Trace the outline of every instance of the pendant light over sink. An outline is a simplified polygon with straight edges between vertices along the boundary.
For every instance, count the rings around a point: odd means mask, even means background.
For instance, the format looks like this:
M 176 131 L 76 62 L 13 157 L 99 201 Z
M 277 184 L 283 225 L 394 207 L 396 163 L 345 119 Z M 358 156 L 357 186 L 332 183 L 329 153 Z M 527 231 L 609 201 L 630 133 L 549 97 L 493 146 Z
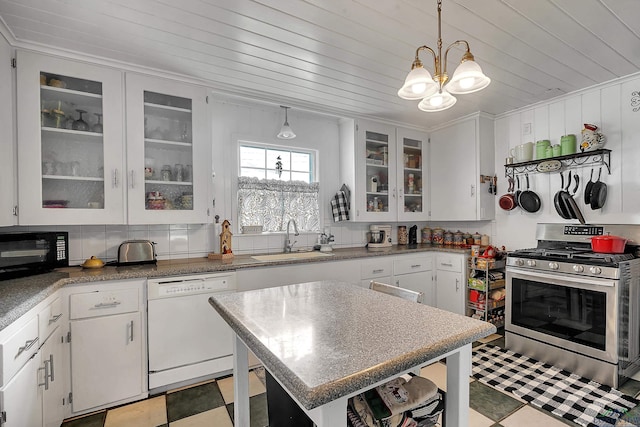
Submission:
M 296 135 L 291 128 L 288 123 L 288 118 L 287 111 L 290 107 L 281 106 L 285 111 L 285 119 L 284 123 L 281 128 L 279 134 L 278 132 L 277 138 L 282 139 L 292 139 L 296 137 Z
M 469 43 L 464 40 L 458 40 L 449 45 L 445 51 L 443 61 L 442 54 L 441 21 L 441 12 L 442 0 L 437 0 L 438 20 L 438 30 L 437 53 L 431 48 L 427 46 L 421 46 L 416 50 L 415 59 L 402 87 L 398 92 L 398 96 L 404 99 L 413 100 L 422 99 L 417 108 L 423 111 L 432 112 L 445 110 L 453 106 L 457 100 L 452 94 L 466 94 L 476 92 L 488 86 L 491 81 L 482 71 L 470 51 Z M 460 63 L 449 80 L 447 72 L 447 57 L 450 49 L 458 45 L 466 45 L 466 51 L 462 57 Z M 428 50 L 434 57 L 433 78 L 428 70 L 424 68 L 418 54 L 423 50 Z

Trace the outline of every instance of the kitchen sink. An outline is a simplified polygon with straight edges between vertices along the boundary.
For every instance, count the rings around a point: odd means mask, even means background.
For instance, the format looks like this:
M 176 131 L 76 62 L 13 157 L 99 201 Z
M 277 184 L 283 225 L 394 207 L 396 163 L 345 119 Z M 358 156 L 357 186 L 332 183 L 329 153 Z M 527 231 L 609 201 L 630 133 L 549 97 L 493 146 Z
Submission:
M 260 255 L 252 256 L 253 259 L 263 262 L 276 261 L 282 261 L 304 259 L 309 259 L 332 256 L 333 254 L 329 253 L 325 253 L 316 251 L 308 251 L 306 252 L 299 252 L 283 253 L 264 255 Z

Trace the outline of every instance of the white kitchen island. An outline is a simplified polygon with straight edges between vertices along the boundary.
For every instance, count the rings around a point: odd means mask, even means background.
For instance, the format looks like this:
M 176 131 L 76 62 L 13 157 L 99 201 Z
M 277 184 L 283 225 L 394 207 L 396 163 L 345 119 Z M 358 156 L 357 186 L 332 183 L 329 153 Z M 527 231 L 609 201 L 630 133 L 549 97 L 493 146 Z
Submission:
M 446 422 L 449 427 L 468 425 L 469 385 L 472 342 L 497 331 L 491 324 L 366 289 L 344 282 L 322 281 L 304 283 L 210 297 L 210 303 L 229 324 L 235 333 L 234 378 L 234 424 L 238 427 L 249 427 L 248 348 L 262 361 L 265 367 L 318 427 L 347 427 L 347 399 L 394 377 L 443 358 L 447 361 L 447 377 Z

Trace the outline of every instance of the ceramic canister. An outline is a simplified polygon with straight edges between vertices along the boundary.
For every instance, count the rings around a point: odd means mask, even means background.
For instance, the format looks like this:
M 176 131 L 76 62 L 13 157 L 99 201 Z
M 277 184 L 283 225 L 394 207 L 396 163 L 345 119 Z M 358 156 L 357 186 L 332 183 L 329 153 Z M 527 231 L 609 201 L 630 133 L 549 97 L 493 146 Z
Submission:
M 432 231 L 429 227 L 424 227 L 421 231 L 421 243 L 426 244 L 431 244 L 432 242 Z
M 561 143 L 560 141 L 561 151 L 561 155 L 565 155 L 572 154 L 576 153 L 577 149 L 577 142 L 576 135 L 572 134 L 568 134 L 570 135 L 565 135 L 561 137 Z
M 546 158 L 546 154 L 545 152 L 546 148 L 550 146 L 550 140 L 540 140 L 536 142 L 535 150 L 536 148 L 536 159 L 542 159 Z
M 433 230 L 432 239 L 432 243 L 436 245 L 440 245 L 444 244 L 444 230 L 441 228 L 436 228 L 434 229 Z
M 464 244 L 463 237 L 463 233 L 459 230 L 453 234 L 453 242 L 454 246 L 460 246 Z
M 476 245 L 481 245 L 481 238 L 482 236 L 477 232 L 472 235 L 473 239 L 473 244 Z
M 453 233 L 450 231 L 445 231 L 444 234 L 443 238 L 445 246 L 446 245 L 453 245 Z

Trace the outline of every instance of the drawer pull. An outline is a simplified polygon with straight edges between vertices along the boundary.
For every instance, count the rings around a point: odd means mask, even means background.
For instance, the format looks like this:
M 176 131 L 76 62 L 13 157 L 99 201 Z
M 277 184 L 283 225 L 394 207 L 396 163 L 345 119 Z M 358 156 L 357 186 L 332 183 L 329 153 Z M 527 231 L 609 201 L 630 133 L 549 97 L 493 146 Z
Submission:
M 411 265 L 411 268 L 420 268 L 421 266 L 421 264 L 415 264 Z
M 47 390 L 49 389 L 49 360 L 45 360 L 44 363 L 44 367 L 42 368 L 38 368 L 38 371 L 44 370 L 44 383 L 38 383 L 38 386 L 44 386 L 44 389 Z
M 35 339 L 29 340 L 26 341 L 24 346 L 19 347 L 18 352 L 14 359 L 18 358 L 22 353 L 30 349 L 37 342 L 39 338 L 37 336 Z
M 384 269 L 375 269 L 371 272 L 375 274 L 383 273 L 384 271 Z
M 50 354 L 49 363 L 49 377 L 52 382 L 55 381 L 54 378 L 54 363 L 53 354 Z
M 129 328 L 130 326 L 130 341 L 133 342 L 134 338 L 133 334 L 134 328 L 134 322 L 132 319 L 130 322 Z
M 101 303 L 94 305 L 93 309 L 94 308 L 97 309 L 112 308 L 117 306 L 121 304 L 121 302 L 119 301 L 113 301 L 115 302 L 105 303 Z
M 61 318 L 63 314 L 62 313 L 55 315 L 49 319 L 49 324 L 55 323 L 56 322 Z
M 441 263 L 441 265 L 451 267 L 453 267 L 453 264 L 451 263 Z

